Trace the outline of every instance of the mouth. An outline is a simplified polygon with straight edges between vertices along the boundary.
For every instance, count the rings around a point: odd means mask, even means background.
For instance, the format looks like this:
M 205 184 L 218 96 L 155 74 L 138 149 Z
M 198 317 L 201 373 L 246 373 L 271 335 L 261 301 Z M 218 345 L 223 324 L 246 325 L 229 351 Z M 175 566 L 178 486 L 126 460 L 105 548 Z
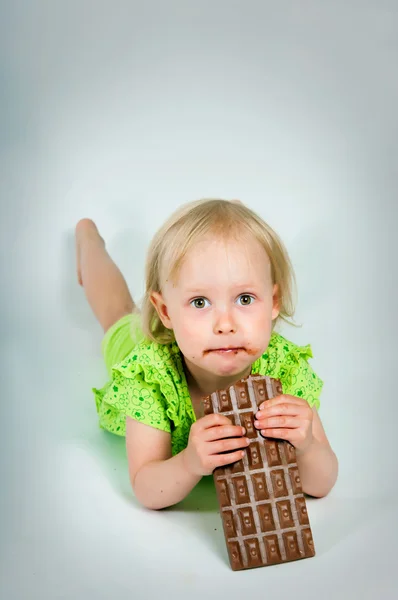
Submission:
M 207 351 L 207 353 L 211 353 L 230 354 L 236 354 L 240 351 L 246 350 L 242 347 L 227 347 L 225 348 L 221 348 L 211 349 Z

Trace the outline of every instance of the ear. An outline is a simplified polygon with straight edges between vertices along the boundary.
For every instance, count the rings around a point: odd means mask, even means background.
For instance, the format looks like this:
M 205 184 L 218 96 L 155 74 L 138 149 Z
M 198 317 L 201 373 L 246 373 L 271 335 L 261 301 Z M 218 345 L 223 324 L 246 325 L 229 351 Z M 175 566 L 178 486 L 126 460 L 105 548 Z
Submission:
M 278 316 L 280 311 L 279 294 L 279 287 L 276 283 L 273 288 L 273 301 L 272 316 L 272 320 L 275 320 Z
M 157 292 L 153 292 L 150 296 L 150 300 L 152 304 L 156 310 L 161 321 L 166 328 L 172 329 L 172 325 L 168 313 L 167 307 L 163 298 L 162 294 Z

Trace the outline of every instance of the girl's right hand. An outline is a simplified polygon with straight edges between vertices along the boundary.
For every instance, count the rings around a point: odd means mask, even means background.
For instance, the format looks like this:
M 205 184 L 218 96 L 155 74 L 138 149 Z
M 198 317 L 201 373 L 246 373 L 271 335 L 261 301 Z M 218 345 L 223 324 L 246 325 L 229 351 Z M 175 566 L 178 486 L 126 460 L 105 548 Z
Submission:
M 210 475 L 216 467 L 224 466 L 235 462 L 243 458 L 244 452 L 238 449 L 246 448 L 249 444 L 250 440 L 244 437 L 245 431 L 244 427 L 232 425 L 228 417 L 218 414 L 211 414 L 199 419 L 191 426 L 187 448 L 183 450 L 185 467 L 191 474 L 199 476 Z M 228 452 L 228 454 L 219 454 L 224 452 Z

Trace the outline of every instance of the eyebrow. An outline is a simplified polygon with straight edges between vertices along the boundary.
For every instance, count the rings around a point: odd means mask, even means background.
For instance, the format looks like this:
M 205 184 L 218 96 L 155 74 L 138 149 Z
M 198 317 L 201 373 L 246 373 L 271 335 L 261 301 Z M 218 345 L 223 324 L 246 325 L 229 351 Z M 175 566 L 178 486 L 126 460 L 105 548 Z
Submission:
M 238 284 L 234 285 L 232 289 L 245 289 L 245 290 L 249 289 L 253 289 L 257 287 L 259 287 L 251 283 L 245 283 L 243 284 Z M 186 293 L 191 294 L 200 293 L 207 289 L 205 288 L 208 286 L 202 286 L 204 287 L 200 287 L 192 288 L 184 290 Z

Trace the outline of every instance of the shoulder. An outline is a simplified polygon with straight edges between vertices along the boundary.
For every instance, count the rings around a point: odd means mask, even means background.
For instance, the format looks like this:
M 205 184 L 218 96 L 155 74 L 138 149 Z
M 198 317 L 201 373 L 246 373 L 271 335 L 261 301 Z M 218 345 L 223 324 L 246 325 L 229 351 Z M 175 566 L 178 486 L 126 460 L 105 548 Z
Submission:
M 309 344 L 303 346 L 290 341 L 279 333 L 273 332 L 271 336 L 267 350 L 255 364 L 256 369 L 260 374 L 269 376 L 281 380 L 284 393 L 304 398 L 308 401 L 310 405 L 314 405 L 319 409 L 320 402 L 319 398 L 324 382 L 315 372 L 309 362 L 309 359 L 313 358 L 312 346 Z
M 120 396 L 120 392 L 126 393 L 127 402 L 138 402 L 143 415 L 149 407 L 155 405 L 163 411 L 165 418 L 173 421 L 176 426 L 180 423 L 183 409 L 183 401 L 186 396 L 182 369 L 181 354 L 178 346 L 175 342 L 168 344 L 160 344 L 144 338 L 125 359 L 112 367 L 112 378 L 113 388 L 117 388 L 115 396 Z
M 308 359 L 313 357 L 312 349 L 310 343 L 304 346 L 298 345 L 280 334 L 276 332 L 272 333 L 267 351 L 272 358 L 276 361 L 291 362 L 296 362 L 301 358 Z
M 145 339 L 135 346 L 133 351 L 122 361 L 115 365 L 112 370 L 113 375 L 119 374 L 127 379 L 133 380 L 139 378 L 151 383 L 154 381 L 157 383 L 170 383 L 175 379 L 179 379 L 179 374 L 176 362 L 178 358 L 179 351 L 178 347 L 175 343 L 165 344 L 160 344 L 149 340 Z
M 312 350 L 310 345 L 302 346 L 296 344 L 278 333 L 274 332 L 271 335 L 267 350 L 260 359 L 259 367 L 267 370 L 267 375 L 274 376 L 279 373 L 280 369 L 283 364 L 293 364 L 301 358 L 306 360 L 313 357 Z

